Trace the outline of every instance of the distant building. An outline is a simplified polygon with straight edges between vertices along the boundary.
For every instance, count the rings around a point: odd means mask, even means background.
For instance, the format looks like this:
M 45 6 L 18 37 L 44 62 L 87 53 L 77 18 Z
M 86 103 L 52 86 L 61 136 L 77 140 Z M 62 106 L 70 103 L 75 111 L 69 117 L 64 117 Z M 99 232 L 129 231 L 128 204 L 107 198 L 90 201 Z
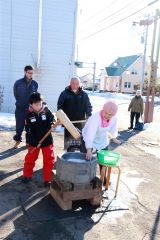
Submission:
M 105 68 L 106 69 L 102 72 L 100 84 L 100 90 L 105 91 L 115 92 L 130 93 L 134 93 L 139 87 L 140 89 L 140 83 L 142 76 L 142 66 L 143 56 L 141 55 L 131 55 L 133 56 L 120 57 L 115 60 L 112 64 Z M 144 82 L 144 86 L 146 85 L 149 74 L 149 66 L 146 62 L 145 71 Z
M 92 90 L 93 84 L 93 74 L 89 73 L 85 75 L 80 77 L 81 83 L 81 87 L 82 85 L 83 89 L 90 90 Z M 100 84 L 100 78 L 97 78 L 96 76 L 95 81 L 94 88 L 95 90 L 99 90 Z
M 33 65 L 35 68 L 35 73 L 34 78 L 39 84 L 39 90 L 43 95 L 51 110 L 56 110 L 56 105 L 57 99 L 60 93 L 68 83 L 71 76 L 75 74 L 74 58 L 75 52 L 75 37 L 76 29 L 77 7 L 77 0 L 21 0 L 7 1 L 4 0 L 0 2 L 0 77 L 0 111 L 10 112 L 14 112 L 15 106 L 14 107 L 15 100 L 13 94 L 13 85 L 15 81 L 23 76 L 23 70 L 25 65 Z

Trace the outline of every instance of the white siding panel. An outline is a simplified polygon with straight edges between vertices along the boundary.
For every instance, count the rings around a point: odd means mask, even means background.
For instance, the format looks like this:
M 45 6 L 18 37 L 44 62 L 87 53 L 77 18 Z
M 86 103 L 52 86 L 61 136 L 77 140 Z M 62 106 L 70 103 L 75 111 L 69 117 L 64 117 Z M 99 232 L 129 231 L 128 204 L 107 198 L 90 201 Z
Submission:
M 24 1 L 16 0 L 13 1 L 9 0 L 0 1 L 0 21 L 0 32 L 3 37 L 0 37 L 0 64 L 2 64 L 3 72 L 3 80 L 0 80 L 0 85 L 5 83 L 4 98 L 4 102 L 2 110 L 13 112 L 15 107 L 14 106 L 15 101 L 13 95 L 13 85 L 15 81 L 23 76 L 23 69 L 25 65 L 29 64 L 33 64 L 32 54 L 36 57 L 37 53 L 38 31 L 38 20 L 39 0 L 22 0 Z
M 43 94 L 51 109 L 55 109 L 57 100 L 60 93 L 68 83 L 69 79 L 73 73 L 74 69 L 73 63 L 74 59 L 75 39 L 76 16 L 77 6 L 77 0 L 42 0 L 42 22 L 41 35 L 42 33 L 41 43 L 40 68 L 36 70 L 34 78 L 39 82 L 39 91 Z M 38 58 L 38 48 L 39 6 L 40 0 L 1 0 L 0 3 L 0 72 L 1 76 L 0 81 L 0 86 L 4 86 L 4 102 L 1 111 L 14 112 L 15 107 L 14 104 L 15 101 L 13 95 L 13 85 L 15 81 L 23 76 L 23 70 L 24 66 L 30 64 L 32 65 L 36 63 Z
M 76 7 L 77 1 L 65 0 L 47 0 L 43 2 L 42 23 L 42 40 L 40 66 L 42 74 L 39 78 L 39 82 L 40 90 L 43 94 L 49 106 L 52 110 L 56 110 L 57 100 L 61 91 L 68 85 L 69 79 L 73 74 L 72 70 L 75 39 L 74 40 L 75 28 L 75 17 Z

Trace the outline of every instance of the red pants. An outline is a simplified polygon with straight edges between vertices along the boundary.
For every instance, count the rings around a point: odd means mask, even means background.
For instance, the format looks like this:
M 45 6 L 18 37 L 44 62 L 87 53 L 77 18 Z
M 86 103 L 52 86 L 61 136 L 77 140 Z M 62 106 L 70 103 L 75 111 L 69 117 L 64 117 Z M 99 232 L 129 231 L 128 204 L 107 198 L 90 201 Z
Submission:
M 39 155 L 40 149 L 42 150 L 43 158 L 43 177 L 45 182 L 47 182 L 51 181 L 51 172 L 53 168 L 54 164 L 54 150 L 53 152 L 54 147 L 52 143 L 51 145 L 45 147 L 37 148 L 35 149 L 33 153 L 31 153 L 31 152 L 33 148 L 32 146 L 29 147 L 27 155 L 25 156 L 24 163 L 24 169 L 23 171 L 24 177 L 28 177 L 31 178 L 33 173 L 33 169 L 35 165 L 35 161 L 37 160 Z

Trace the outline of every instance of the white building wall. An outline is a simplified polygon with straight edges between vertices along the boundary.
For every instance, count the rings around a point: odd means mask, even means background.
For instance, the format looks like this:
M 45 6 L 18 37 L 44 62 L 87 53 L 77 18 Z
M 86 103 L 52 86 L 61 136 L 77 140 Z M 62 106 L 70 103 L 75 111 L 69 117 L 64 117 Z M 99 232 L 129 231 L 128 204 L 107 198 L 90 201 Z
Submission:
M 63 90 L 74 70 L 74 66 L 75 34 L 76 22 L 77 0 L 1 0 L 0 3 L 0 77 L 0 87 L 4 86 L 3 101 L 0 111 L 13 112 L 15 108 L 14 104 L 15 100 L 13 96 L 13 85 L 16 80 L 23 77 L 23 70 L 25 65 L 36 65 L 38 60 L 39 27 L 39 12 L 40 2 L 42 5 L 42 15 L 40 28 L 41 32 L 40 58 L 39 67 L 36 71 L 34 77 L 39 82 L 39 90 L 43 95 L 51 109 L 55 109 L 58 95 Z
M 76 1 L 70 0 L 49 0 L 43 1 L 42 20 L 42 42 L 41 46 L 40 67 L 40 74 L 37 74 L 36 78 L 39 82 L 39 89 L 43 94 L 49 106 L 54 110 L 56 109 L 56 105 L 58 97 L 60 93 L 68 84 L 70 78 L 73 74 L 74 59 L 75 37 L 76 14 L 77 10 Z
M 142 78 L 142 62 L 143 56 L 141 56 L 125 71 L 122 75 L 122 82 L 121 91 L 127 93 L 133 93 L 135 92 L 134 87 L 134 85 L 140 85 L 140 82 Z M 144 75 L 144 79 L 149 77 L 149 72 L 150 70 L 149 65 L 146 61 L 145 68 L 145 73 L 147 73 L 147 74 L 145 77 Z M 131 88 L 124 88 L 125 81 L 126 82 L 130 82 L 131 84 Z M 135 70 L 136 74 L 132 74 L 132 72 L 134 72 Z
M 39 4 L 38 0 L 33 1 L 33 0 L 28 1 L 26 0 L 21 1 L 19 0 L 2 0 L 0 3 L 0 67 L 0 85 L 4 86 L 3 101 L 1 111 L 9 112 L 13 112 L 15 107 L 14 106 L 15 101 L 13 95 L 13 85 L 15 81 L 23 76 L 23 69 L 25 65 L 29 64 L 33 64 L 32 55 L 35 56 L 37 55 L 37 39 L 38 17 L 38 11 L 37 11 Z

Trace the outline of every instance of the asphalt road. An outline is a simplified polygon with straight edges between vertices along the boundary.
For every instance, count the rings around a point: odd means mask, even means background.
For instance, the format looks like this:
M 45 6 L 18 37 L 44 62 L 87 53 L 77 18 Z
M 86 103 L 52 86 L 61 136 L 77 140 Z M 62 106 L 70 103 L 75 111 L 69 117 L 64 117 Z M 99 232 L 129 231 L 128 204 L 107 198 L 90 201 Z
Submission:
M 43 188 L 42 183 L 42 155 L 37 162 L 32 182 L 26 186 L 21 183 L 21 178 L 23 170 L 23 160 L 27 150 L 22 145 L 18 150 L 14 151 L 10 149 L 13 145 L 12 138 L 14 132 L 10 131 L 1 131 L 0 134 L 0 226 L 0 239 L 13 240 L 83 240 L 143 240 L 160 240 L 160 159 L 151 154 L 144 152 L 140 147 L 148 137 L 143 133 L 120 131 L 120 137 L 123 143 L 116 147 L 113 143 L 110 148 L 121 153 L 121 169 L 122 171 L 120 185 L 117 199 L 113 199 L 116 180 L 116 171 L 113 172 L 111 178 L 111 185 L 109 191 L 104 193 L 102 204 L 100 208 L 94 208 L 89 205 L 87 201 L 77 201 L 73 203 L 73 209 L 69 211 L 62 211 L 50 195 L 48 189 Z M 56 150 L 56 154 L 62 153 L 63 139 L 61 135 L 54 134 Z

